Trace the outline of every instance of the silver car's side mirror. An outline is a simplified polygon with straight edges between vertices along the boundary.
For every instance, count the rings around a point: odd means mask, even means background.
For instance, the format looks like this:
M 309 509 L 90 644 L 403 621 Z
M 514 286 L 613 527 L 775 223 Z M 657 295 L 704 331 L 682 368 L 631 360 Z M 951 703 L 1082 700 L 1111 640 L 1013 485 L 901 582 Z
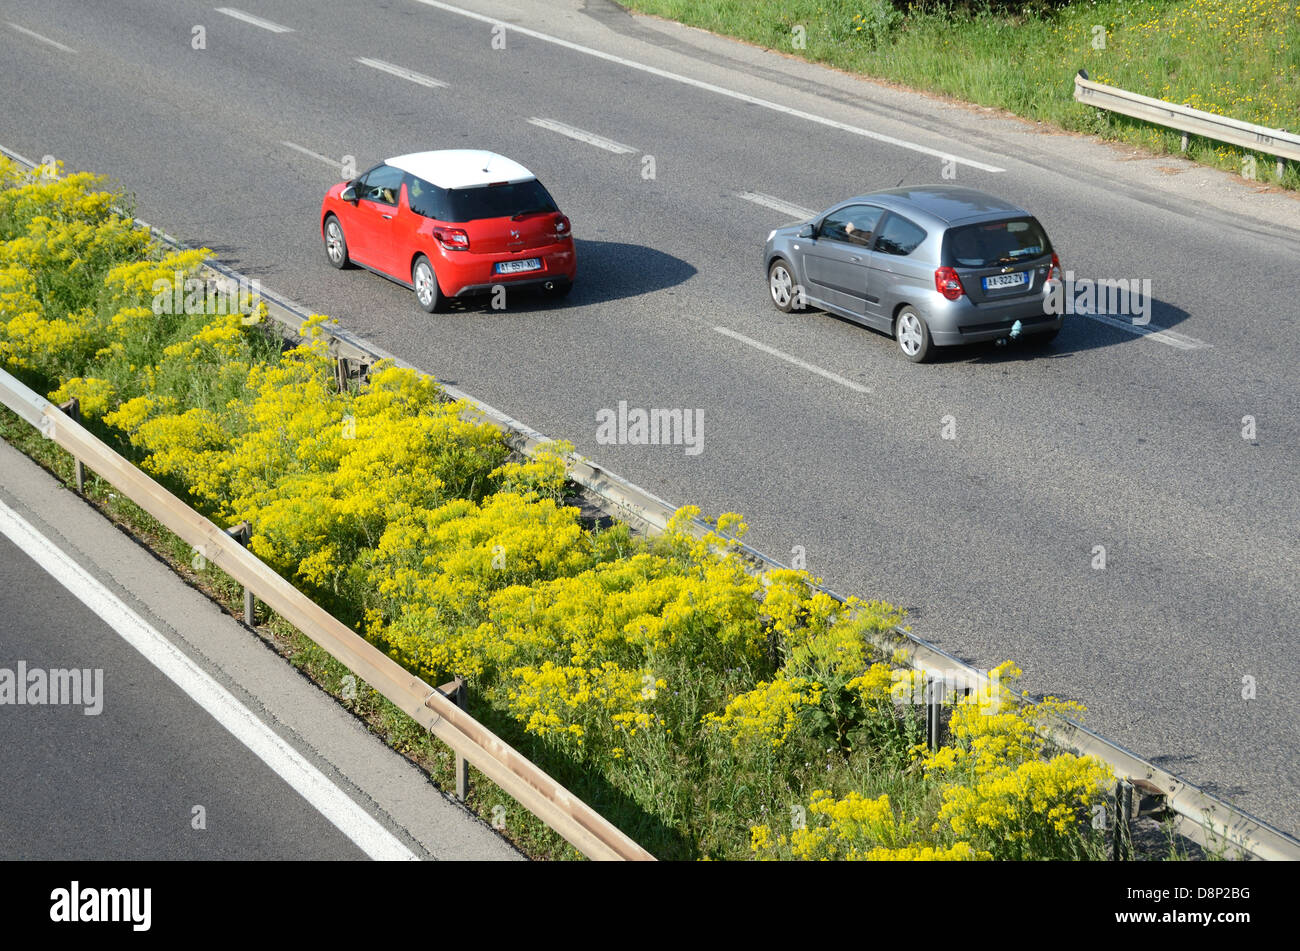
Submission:
M 345 201 L 355 203 L 357 200 L 357 194 L 355 184 L 348 184 L 340 194 L 340 198 Z
M 813 238 L 815 235 L 815 227 L 811 224 L 806 224 L 801 228 L 797 234 L 798 237 L 803 238 Z

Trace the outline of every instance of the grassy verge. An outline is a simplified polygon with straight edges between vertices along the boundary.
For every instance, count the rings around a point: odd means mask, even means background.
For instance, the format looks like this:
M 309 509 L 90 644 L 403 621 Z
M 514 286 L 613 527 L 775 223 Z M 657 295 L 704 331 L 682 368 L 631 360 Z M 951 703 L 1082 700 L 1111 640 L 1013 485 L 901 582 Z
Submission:
M 620 0 L 625 6 L 864 75 L 951 97 L 1163 153 L 1179 153 L 1182 134 L 1074 102 L 1072 77 L 1083 67 L 1095 81 L 1267 127 L 1295 131 L 1300 104 L 1300 2 L 1248 0 L 1100 0 L 1065 4 L 996 2 L 895 4 L 887 0 Z M 1290 162 L 1279 180 L 1273 157 L 1193 137 L 1187 155 L 1196 161 L 1292 189 L 1300 188 L 1300 167 Z

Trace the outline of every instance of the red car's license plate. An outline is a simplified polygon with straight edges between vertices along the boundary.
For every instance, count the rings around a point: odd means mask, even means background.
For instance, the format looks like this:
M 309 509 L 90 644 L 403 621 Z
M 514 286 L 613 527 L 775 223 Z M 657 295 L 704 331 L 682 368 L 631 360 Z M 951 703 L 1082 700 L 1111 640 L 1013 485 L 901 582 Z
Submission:
M 504 274 L 526 272 L 541 269 L 541 263 L 540 259 L 534 258 L 518 260 L 498 262 L 495 266 L 495 272 L 499 274 Z

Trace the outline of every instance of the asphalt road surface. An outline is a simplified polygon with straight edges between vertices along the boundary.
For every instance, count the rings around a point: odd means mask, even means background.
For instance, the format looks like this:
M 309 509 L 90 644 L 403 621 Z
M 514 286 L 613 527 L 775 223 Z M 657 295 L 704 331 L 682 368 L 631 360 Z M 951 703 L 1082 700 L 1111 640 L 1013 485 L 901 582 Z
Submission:
M 840 593 L 883 598 L 910 609 L 913 631 L 981 667 L 1015 658 L 1030 690 L 1083 700 L 1099 732 L 1293 833 L 1300 830 L 1300 697 L 1297 693 L 1300 399 L 1295 288 L 1300 246 L 1300 203 L 1172 158 L 1146 159 L 979 110 L 961 108 L 623 12 L 609 2 L 329 2 L 240 0 L 259 24 L 200 3 L 139 0 L 89 5 L 51 0 L 40 4 L 0 2 L 0 143 L 25 155 L 107 174 L 136 196 L 138 215 L 478 397 L 676 503 L 746 514 L 754 546 L 784 561 L 801 545 L 809 568 Z M 945 354 L 931 366 L 906 363 L 891 339 L 820 313 L 780 316 L 768 302 L 760 254 L 767 231 L 797 216 L 784 205 L 815 209 L 874 188 L 946 179 L 1021 201 L 1046 225 L 1066 269 L 1083 279 L 1151 279 L 1151 333 L 1076 315 L 1049 349 L 983 346 Z M 319 200 L 349 156 L 359 172 L 392 154 L 449 146 L 493 148 L 533 169 L 574 221 L 579 282 L 563 304 L 515 295 L 502 312 L 479 302 L 433 317 L 418 310 L 411 292 L 371 274 L 329 268 L 318 235 Z M 701 409 L 704 449 L 597 444 L 596 413 L 626 400 L 630 407 Z M 535 118 L 604 138 L 625 151 L 531 123 Z M 1243 700 L 1243 677 L 1254 678 L 1256 697 Z
M 100 671 L 102 689 L 95 704 L 45 704 L 0 706 L 0 856 L 6 859 L 123 860 L 148 859 L 364 859 L 360 849 L 101 620 L 5 537 L 0 539 L 0 667 L 15 671 L 20 661 L 27 671 L 61 669 Z

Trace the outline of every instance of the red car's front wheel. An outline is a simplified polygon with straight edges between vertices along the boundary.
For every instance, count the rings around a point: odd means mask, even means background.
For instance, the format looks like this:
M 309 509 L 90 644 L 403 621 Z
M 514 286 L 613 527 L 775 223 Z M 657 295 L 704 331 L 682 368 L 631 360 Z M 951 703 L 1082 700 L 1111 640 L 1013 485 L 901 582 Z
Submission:
M 330 263 L 336 268 L 343 269 L 349 264 L 349 257 L 347 243 L 340 223 L 337 218 L 331 214 L 326 219 L 324 229 L 325 246 Z
M 412 281 L 418 302 L 425 311 L 431 313 L 445 310 L 447 298 L 441 291 L 432 264 L 426 256 L 421 254 L 416 259 L 412 269 Z

